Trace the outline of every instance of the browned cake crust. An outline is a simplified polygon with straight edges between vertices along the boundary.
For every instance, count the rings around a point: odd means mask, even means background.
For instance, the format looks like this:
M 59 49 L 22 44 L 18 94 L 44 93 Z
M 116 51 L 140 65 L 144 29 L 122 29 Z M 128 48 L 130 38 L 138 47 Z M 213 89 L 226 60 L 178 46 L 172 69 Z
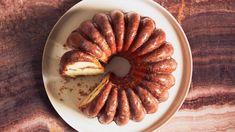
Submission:
M 116 116 L 115 120 L 114 120 L 116 124 L 120 125 L 121 126 L 127 124 L 130 118 L 130 108 L 128 100 L 128 98 L 124 89 L 120 88 L 118 96 L 119 100 L 118 98 L 118 104 Z
M 141 46 L 148 40 L 155 28 L 155 23 L 152 19 L 148 17 L 145 17 L 141 19 L 139 28 L 137 36 L 136 36 L 134 41 L 131 45 L 129 51 L 129 53 L 131 53 L 135 51 L 135 50 Z
M 115 116 L 118 104 L 118 88 L 114 85 L 113 84 L 112 90 L 108 99 L 105 106 L 104 105 L 103 110 L 98 118 L 100 122 L 100 123 L 104 124 L 108 124 L 112 122 Z
M 140 15 L 134 12 L 128 12 L 125 17 L 126 21 L 126 26 L 125 35 L 124 39 L 125 38 L 123 49 L 124 52 L 128 50 L 134 40 L 138 30 L 140 23 Z
M 175 85 L 175 79 L 172 73 L 177 67 L 177 62 L 172 57 L 174 50 L 172 44 L 166 41 L 166 33 L 161 29 L 156 27 L 155 21 L 151 17 L 142 16 L 134 12 L 129 12 L 125 13 L 119 10 L 115 10 L 105 13 L 98 13 L 94 15 L 92 19 L 82 22 L 78 29 L 72 32 L 68 38 L 67 42 L 67 46 L 77 50 L 70 51 L 63 56 L 61 60 L 61 73 L 63 73 L 64 68 L 67 64 L 78 61 L 95 62 L 94 59 L 99 60 L 100 66 L 105 68 L 105 64 L 109 61 L 112 56 L 120 56 L 125 58 L 129 61 L 131 68 L 128 74 L 124 77 L 119 77 L 109 72 L 102 81 L 82 102 L 79 107 L 83 114 L 91 118 L 97 117 L 100 123 L 105 124 L 110 124 L 113 120 L 116 124 L 121 126 L 127 124 L 131 120 L 137 122 L 143 120 L 146 114 L 152 114 L 157 112 L 159 103 L 166 101 L 169 96 L 169 89 Z M 103 66 L 100 65 L 102 61 Z
M 87 20 L 87 21 L 82 22 L 79 27 L 79 31 L 84 34 L 87 38 L 95 44 L 98 45 L 101 50 L 105 53 L 107 57 L 110 57 L 112 53 L 111 52 L 110 48 L 106 41 L 106 40 L 103 36 L 94 25 L 91 20 Z
M 106 101 L 108 98 L 108 96 L 112 87 L 112 83 L 110 82 L 108 82 L 100 92 L 95 99 L 90 102 L 90 103 L 85 106 L 80 107 L 80 108 L 84 114 L 88 116 L 89 117 L 96 117 L 101 110 L 103 106 L 104 106 Z
M 141 101 L 137 95 L 136 95 L 132 89 L 128 88 L 127 87 L 126 91 L 128 98 L 130 107 L 131 115 L 131 119 L 137 122 L 141 121 L 144 117 L 146 112 L 144 106 L 143 106 Z
M 155 113 L 157 111 L 158 107 L 158 103 L 157 99 L 155 99 L 153 95 L 145 89 L 139 86 L 138 85 L 135 89 L 136 92 L 142 102 L 143 105 L 147 113 L 148 114 Z
M 95 44 L 93 43 L 83 36 L 82 35 L 80 32 L 76 31 L 72 32 L 67 40 L 67 41 L 66 45 L 71 48 L 76 49 L 82 50 L 83 51 L 95 57 L 104 62 L 107 62 L 108 59 L 104 52 Z
M 124 41 L 125 27 L 125 16 L 123 12 L 119 10 L 113 10 L 112 12 L 111 10 L 110 16 L 112 23 L 114 33 L 116 42 L 116 48 L 117 52 L 121 52 L 123 48 Z
M 166 37 L 166 35 L 164 31 L 160 29 L 155 29 L 149 39 L 139 48 L 131 55 L 136 56 L 140 56 L 148 53 L 156 49 L 162 45 L 165 41 Z
M 169 59 L 173 54 L 173 52 L 174 50 L 172 45 L 168 43 L 165 43 L 158 48 L 147 54 L 140 56 L 141 57 L 136 57 L 136 62 L 140 64 L 144 62 L 157 62 L 162 60 Z
M 112 54 L 115 54 L 116 52 L 116 46 L 115 37 L 111 24 L 109 20 L 109 16 L 105 15 L 107 14 L 101 13 L 97 13 L 92 19 L 94 23 L 105 38 L 107 43 L 108 43 L 112 52 Z

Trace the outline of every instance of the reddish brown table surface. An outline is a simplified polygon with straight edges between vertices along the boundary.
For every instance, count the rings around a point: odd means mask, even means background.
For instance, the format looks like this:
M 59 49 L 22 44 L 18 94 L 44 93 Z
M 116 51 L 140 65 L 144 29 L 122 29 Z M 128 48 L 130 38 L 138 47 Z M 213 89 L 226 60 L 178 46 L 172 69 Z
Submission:
M 235 0 L 155 0 L 173 14 L 178 21 L 182 26 L 188 38 L 192 50 L 193 62 L 193 76 L 189 94 L 180 109 L 168 123 L 158 131 L 223 131 L 228 130 L 235 131 Z M 74 0 L 0 0 L 0 131 L 10 131 L 21 130 L 25 131 L 44 130 L 54 130 L 75 131 L 60 118 L 48 100 L 43 84 L 41 72 L 41 65 L 43 49 L 47 37 L 54 24 L 68 9 L 79 1 Z

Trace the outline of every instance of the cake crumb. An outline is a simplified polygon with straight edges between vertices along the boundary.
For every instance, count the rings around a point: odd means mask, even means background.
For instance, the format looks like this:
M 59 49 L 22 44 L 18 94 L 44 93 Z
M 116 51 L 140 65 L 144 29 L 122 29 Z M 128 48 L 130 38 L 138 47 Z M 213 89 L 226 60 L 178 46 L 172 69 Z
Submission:
M 89 87 L 88 90 L 90 92 L 96 88 L 99 84 L 100 83 L 95 83 L 94 85 Z
M 94 85 L 95 87 L 99 85 L 99 83 L 95 83 Z
M 79 94 L 82 96 L 86 96 L 90 93 L 88 93 L 82 90 L 79 90 Z
M 92 88 L 89 88 L 88 91 L 91 92 L 92 90 Z
M 68 48 L 66 44 L 64 44 L 63 47 L 66 51 Z
M 71 78 L 73 81 L 77 79 L 75 78 Z
M 69 78 L 64 78 L 64 84 L 66 84 L 70 82 Z
M 81 83 L 77 83 L 77 86 L 81 86 Z
M 60 94 L 63 93 L 64 90 L 69 90 L 71 92 L 74 90 L 71 88 L 67 88 L 69 87 L 62 86 L 59 90 Z

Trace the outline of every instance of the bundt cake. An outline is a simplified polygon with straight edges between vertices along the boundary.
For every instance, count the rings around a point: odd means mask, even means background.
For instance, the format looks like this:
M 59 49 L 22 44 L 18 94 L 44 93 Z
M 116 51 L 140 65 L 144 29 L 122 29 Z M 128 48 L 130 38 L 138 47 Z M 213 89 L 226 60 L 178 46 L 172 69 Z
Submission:
M 113 56 L 120 56 L 128 60 L 131 66 L 129 73 L 123 77 L 119 77 L 112 73 L 107 73 L 99 85 L 79 104 L 78 108 L 87 116 L 91 118 L 97 117 L 100 123 L 104 124 L 108 124 L 113 121 L 118 125 L 126 125 L 130 119 L 137 122 L 141 121 L 145 116 L 147 114 L 155 113 L 158 109 L 158 104 L 168 99 L 168 91 L 175 83 L 175 78 L 171 73 L 177 68 L 177 62 L 172 57 L 174 51 L 172 44 L 166 41 L 166 33 L 161 29 L 157 28 L 154 20 L 149 17 L 141 16 L 137 13 L 133 12 L 129 12 L 125 13 L 119 10 L 114 10 L 106 13 L 96 13 L 91 20 L 87 20 L 81 23 L 79 27 L 70 34 L 66 42 L 66 46 L 70 47 L 72 50 L 65 53 L 62 57 L 60 63 L 60 74 L 66 77 L 74 77 L 82 75 L 95 75 L 104 73 L 104 68 Z

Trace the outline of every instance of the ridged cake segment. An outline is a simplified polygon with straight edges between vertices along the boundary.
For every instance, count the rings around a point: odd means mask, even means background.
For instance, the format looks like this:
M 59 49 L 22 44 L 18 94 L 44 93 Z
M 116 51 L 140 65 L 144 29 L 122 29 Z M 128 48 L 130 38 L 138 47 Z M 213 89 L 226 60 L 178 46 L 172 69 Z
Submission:
M 167 74 L 171 73 L 176 70 L 177 66 L 177 65 L 176 61 L 172 58 L 169 59 L 168 59 L 155 63 L 153 63 L 146 66 L 148 67 L 144 68 L 147 70 L 144 70 L 148 73 L 163 73 Z
M 129 76 L 130 77 L 125 77 L 124 80 L 122 78 L 119 82 L 118 80 L 118 84 L 120 84 L 125 87 L 125 86 L 129 88 L 134 88 L 136 85 L 139 86 L 143 87 L 145 89 L 160 102 L 162 102 L 168 99 L 168 89 L 174 85 L 175 81 L 174 77 L 170 74 L 157 74 L 155 73 L 149 74 L 145 72 L 141 72 L 136 70 L 136 68 L 134 68 L 132 74 L 128 74 Z M 139 79 L 136 80 L 136 78 L 140 78 L 141 81 L 138 81 Z M 143 102 L 142 103 L 143 105 Z
M 80 25 L 78 30 L 82 33 L 89 38 L 89 40 L 93 42 L 93 43 L 98 45 L 101 50 L 105 53 L 107 57 L 111 56 L 111 52 L 110 48 L 105 39 L 94 25 L 91 20 L 87 20 L 83 22 Z
M 130 109 L 128 101 L 128 98 L 124 89 L 120 88 L 119 87 L 118 94 L 118 105 L 115 119 L 114 120 L 117 125 L 122 126 L 128 123 L 130 118 Z
M 126 24 L 126 28 L 124 40 L 123 52 L 127 51 L 131 45 L 135 38 L 140 24 L 140 15 L 134 12 L 128 12 L 125 16 Z
M 112 27 L 110 23 L 109 18 L 106 14 L 102 13 L 98 13 L 94 15 L 92 19 L 95 24 L 99 30 L 106 40 L 106 41 L 108 44 L 112 52 L 112 54 L 115 54 L 116 52 L 116 46 L 115 37 Z
M 169 97 L 169 93 L 167 89 L 164 90 L 163 89 L 158 99 L 160 101 L 158 102 L 163 102 L 167 100 Z
M 132 89 L 128 88 L 127 87 L 126 91 L 128 98 L 130 108 L 131 114 L 131 118 L 133 121 L 140 122 L 145 116 L 146 112 L 139 98 L 134 92 Z
M 165 101 L 168 97 L 167 88 L 159 84 L 154 82 L 150 82 L 145 80 L 143 80 L 140 85 L 142 87 L 149 91 L 159 102 L 161 102 Z
M 168 43 L 164 44 L 158 48 L 151 52 L 147 54 L 136 58 L 137 59 L 137 63 L 150 62 L 154 62 L 163 61 L 161 60 L 169 59 L 173 54 L 173 52 L 174 50 L 172 45 Z
M 115 36 L 116 44 L 116 48 L 117 52 L 121 52 L 123 47 L 124 42 L 125 28 L 125 16 L 123 12 L 119 10 L 114 10 L 110 12 L 110 16 L 112 24 L 113 29 Z
M 111 123 L 114 119 L 115 113 L 116 115 L 116 111 L 118 104 L 118 88 L 115 86 L 113 86 L 110 94 L 107 100 L 102 112 L 98 118 L 99 122 L 103 124 L 107 124 Z
M 136 70 L 137 70 L 144 73 L 153 74 L 169 74 L 176 70 L 177 65 L 176 61 L 172 58 L 168 59 L 162 61 L 149 63 L 143 64 L 136 68 Z
M 97 116 L 97 115 L 100 111 L 104 105 L 106 100 L 107 100 L 109 94 L 112 87 L 112 85 L 109 80 L 110 74 L 106 75 L 98 86 L 86 97 L 82 100 L 78 107 L 78 108 L 82 110 L 83 113 L 89 117 L 93 117 Z
M 69 77 L 75 77 L 81 75 L 95 75 L 99 74 L 104 73 L 104 68 L 97 59 L 90 55 L 83 52 L 84 51 L 76 50 L 72 50 L 67 52 L 61 57 L 60 64 L 60 71 L 61 75 Z
M 175 79 L 173 75 L 169 74 L 150 74 L 144 77 L 146 78 L 146 79 L 150 81 L 155 82 L 163 86 L 168 88 L 172 87 L 175 83 Z
M 91 42 L 82 36 L 81 33 L 77 32 L 78 31 L 73 31 L 68 38 L 66 44 L 69 47 L 75 49 L 79 49 L 91 55 L 92 55 L 103 62 L 107 62 L 108 57 L 105 54 L 97 45 Z
M 113 84 L 109 83 L 107 84 L 106 84 L 102 90 L 101 90 L 99 94 L 86 108 L 80 110 L 84 111 L 82 112 L 87 115 L 87 116 L 92 118 L 97 116 L 105 104 L 106 101 L 109 95 L 112 85 Z
M 138 85 L 135 89 L 135 90 L 141 101 L 145 109 L 148 114 L 155 113 L 157 111 L 158 107 L 158 102 L 154 96 L 145 89 L 139 86 Z
M 160 47 L 165 41 L 166 40 L 166 36 L 165 32 L 161 29 L 155 29 L 154 31 L 148 40 L 139 48 L 132 54 L 133 57 L 138 56 L 144 55 L 151 52 L 156 49 Z
M 131 45 L 129 50 L 127 51 L 132 52 L 133 52 L 144 44 L 149 38 L 153 32 L 155 28 L 155 23 L 151 18 L 147 17 L 143 17 L 142 19 L 141 17 L 140 24 L 138 31 L 138 34 L 136 36 L 134 41 Z

